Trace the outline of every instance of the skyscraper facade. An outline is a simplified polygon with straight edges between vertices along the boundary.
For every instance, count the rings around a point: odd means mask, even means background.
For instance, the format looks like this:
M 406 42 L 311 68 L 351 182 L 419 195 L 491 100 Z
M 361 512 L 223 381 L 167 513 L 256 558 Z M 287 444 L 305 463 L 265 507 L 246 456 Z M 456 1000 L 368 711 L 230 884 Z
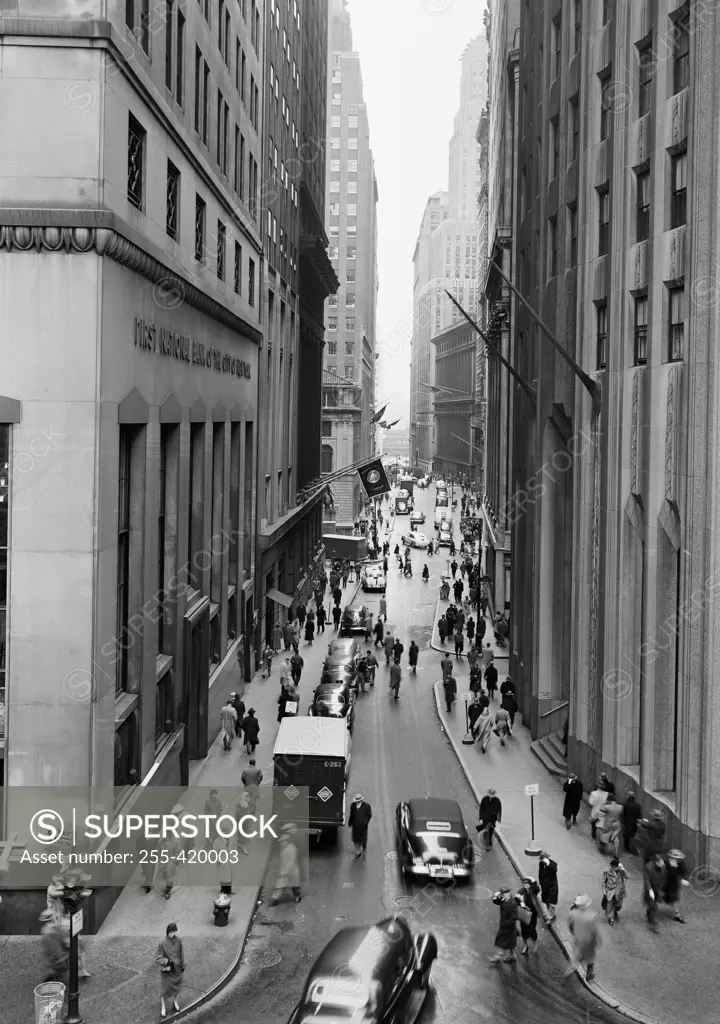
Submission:
M 672 0 L 634 3 L 524 5 L 520 39 L 519 286 L 580 372 L 551 347 L 527 311 L 516 310 L 514 328 L 519 368 L 527 380 L 537 379 L 537 411 L 516 398 L 512 498 L 506 513 L 513 524 L 513 615 L 511 633 L 511 673 L 536 736 L 569 722 L 569 766 L 585 779 L 607 770 L 619 788 L 632 787 L 646 810 L 657 806 L 667 813 L 667 844 L 685 849 L 691 863 L 711 863 L 711 845 L 720 833 L 720 779 L 717 754 L 715 658 L 717 561 L 720 544 L 714 513 L 719 477 L 714 443 L 718 422 L 718 310 L 716 282 L 719 140 L 717 118 L 704 107 L 719 91 L 714 52 L 720 21 L 716 5 L 677 4 Z
M 487 41 L 484 36 L 479 36 L 466 47 L 461 60 L 461 99 L 449 148 L 449 192 L 432 195 L 426 205 L 414 254 L 413 327 L 411 362 L 411 395 L 410 406 L 411 458 L 413 463 L 427 470 L 432 469 L 434 457 L 447 458 L 450 453 L 438 453 L 434 423 L 433 398 L 435 385 L 434 348 L 432 341 L 436 334 L 455 323 L 461 315 L 445 293 L 448 289 L 472 316 L 477 312 L 477 268 L 478 224 L 476 203 L 480 182 L 480 151 L 475 135 L 487 93 Z M 472 402 L 474 380 L 468 382 L 466 393 Z
M 345 427 L 335 420 L 332 404 L 324 403 L 323 438 L 325 464 L 336 471 L 374 452 L 374 428 L 370 422 L 374 413 L 376 384 L 377 230 L 377 189 L 359 56 L 353 49 L 350 15 L 346 0 L 331 0 L 328 79 L 329 165 L 325 205 L 325 221 L 333 264 L 339 280 L 338 291 L 327 300 L 325 366 L 329 373 L 356 384 L 360 415 L 354 419 L 352 444 L 344 435 Z M 334 481 L 336 527 L 343 530 L 350 527 L 362 507 L 364 493 L 356 473 Z

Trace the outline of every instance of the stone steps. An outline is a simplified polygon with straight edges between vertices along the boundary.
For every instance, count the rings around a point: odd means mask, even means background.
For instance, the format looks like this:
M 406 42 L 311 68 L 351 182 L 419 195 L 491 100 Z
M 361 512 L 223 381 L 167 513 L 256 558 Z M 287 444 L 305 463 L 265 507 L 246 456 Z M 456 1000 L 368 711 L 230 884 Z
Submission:
M 557 777 L 567 778 L 568 768 L 567 760 L 564 754 L 564 746 L 562 742 L 562 735 L 559 731 L 534 741 L 531 745 L 531 751 L 540 761 L 549 773 Z

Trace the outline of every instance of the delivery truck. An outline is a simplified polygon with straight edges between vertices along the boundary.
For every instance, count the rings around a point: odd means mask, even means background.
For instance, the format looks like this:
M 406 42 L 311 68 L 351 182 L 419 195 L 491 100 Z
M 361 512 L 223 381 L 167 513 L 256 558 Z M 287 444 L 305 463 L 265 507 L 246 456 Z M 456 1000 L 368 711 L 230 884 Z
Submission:
M 335 534 L 325 534 L 323 538 L 326 558 L 331 560 L 338 559 L 347 559 L 354 562 L 362 561 L 367 558 L 367 541 L 366 537 L 360 537 Z
M 402 476 L 399 482 L 399 488 L 408 492 L 411 497 L 414 494 L 415 478 L 411 476 Z
M 283 820 L 294 822 L 319 838 L 326 834 L 333 843 L 337 841 L 339 827 L 344 825 L 346 818 L 346 791 L 350 767 L 352 738 L 344 720 L 325 717 L 298 716 L 281 720 L 273 753 L 274 773 L 274 812 L 283 815 Z

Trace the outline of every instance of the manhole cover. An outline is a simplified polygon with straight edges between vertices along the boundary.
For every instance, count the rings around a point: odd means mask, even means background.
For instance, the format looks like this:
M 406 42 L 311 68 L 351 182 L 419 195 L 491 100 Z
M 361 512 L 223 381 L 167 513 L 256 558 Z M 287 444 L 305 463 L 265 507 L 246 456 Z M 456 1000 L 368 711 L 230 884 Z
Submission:
M 386 854 L 386 858 L 392 860 L 398 860 L 398 853 L 395 851 L 391 851 Z
M 340 916 L 335 916 L 334 919 L 336 921 L 342 921 L 346 920 L 346 917 L 342 915 L 338 915 Z
M 492 898 L 493 892 L 488 888 L 481 886 L 468 890 L 461 889 L 459 888 L 455 889 L 453 895 L 465 900 L 476 901 L 484 901 Z
M 245 966 L 261 969 L 272 967 L 280 963 L 282 958 L 277 952 L 271 950 L 259 951 L 251 951 L 242 959 Z
M 400 896 L 393 898 L 393 904 L 402 909 L 413 909 L 418 905 L 419 901 L 417 896 Z
M 343 884 L 343 888 L 354 888 L 355 884 L 356 883 L 350 882 L 346 882 L 344 883 Z

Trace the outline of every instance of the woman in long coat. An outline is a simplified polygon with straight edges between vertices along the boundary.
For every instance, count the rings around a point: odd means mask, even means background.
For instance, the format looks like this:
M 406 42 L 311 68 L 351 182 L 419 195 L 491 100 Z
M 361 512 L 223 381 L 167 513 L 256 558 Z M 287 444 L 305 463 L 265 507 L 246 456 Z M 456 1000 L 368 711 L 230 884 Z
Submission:
M 493 720 L 488 707 L 484 707 L 476 722 L 475 729 L 477 740 L 480 744 L 482 753 L 484 754 L 491 737 L 493 728 Z
M 170 998 L 173 1000 L 173 1008 L 177 1013 L 180 1009 L 178 998 L 182 985 L 182 975 L 185 969 L 185 963 L 182 943 L 177 934 L 177 926 L 174 922 L 167 926 L 165 939 L 159 944 L 156 959 L 161 967 L 161 1016 L 166 1018 L 166 1000 Z
M 573 938 L 575 950 L 575 959 L 565 976 L 574 972 L 579 964 L 586 964 L 586 981 L 594 981 L 594 964 L 597 952 L 601 941 L 597 926 L 597 915 L 590 909 L 592 901 L 588 895 L 583 894 L 576 897 L 569 915 L 568 926 Z
M 515 951 L 517 942 L 518 918 L 518 905 L 512 897 L 511 892 L 508 886 L 503 886 L 493 898 L 493 902 L 500 907 L 500 920 L 494 943 L 497 952 L 495 956 L 490 959 L 490 963 L 505 962 L 509 963 L 516 962 Z
M 556 915 L 555 910 L 559 897 L 559 889 L 557 873 L 557 864 L 543 850 L 540 855 L 538 879 L 541 891 L 541 899 L 547 910 L 547 921 L 552 922 Z
M 524 944 L 520 955 L 527 955 L 531 950 L 536 956 L 538 943 L 537 926 L 538 914 L 534 897 L 540 894 L 539 884 L 532 878 L 528 876 L 523 879 L 522 888 L 518 890 L 515 899 L 519 906 L 524 908 L 530 915 L 530 919 L 527 923 L 521 919 L 520 924 L 521 935 Z
M 582 783 L 574 773 L 571 773 L 564 784 L 563 789 L 566 794 L 563 807 L 563 815 L 567 830 L 571 829 L 571 818 L 573 823 L 577 824 L 577 817 L 582 803 L 583 787 Z
M 307 641 L 308 645 L 312 645 L 314 637 L 315 629 L 315 623 L 314 619 L 307 618 L 305 626 L 305 640 Z

